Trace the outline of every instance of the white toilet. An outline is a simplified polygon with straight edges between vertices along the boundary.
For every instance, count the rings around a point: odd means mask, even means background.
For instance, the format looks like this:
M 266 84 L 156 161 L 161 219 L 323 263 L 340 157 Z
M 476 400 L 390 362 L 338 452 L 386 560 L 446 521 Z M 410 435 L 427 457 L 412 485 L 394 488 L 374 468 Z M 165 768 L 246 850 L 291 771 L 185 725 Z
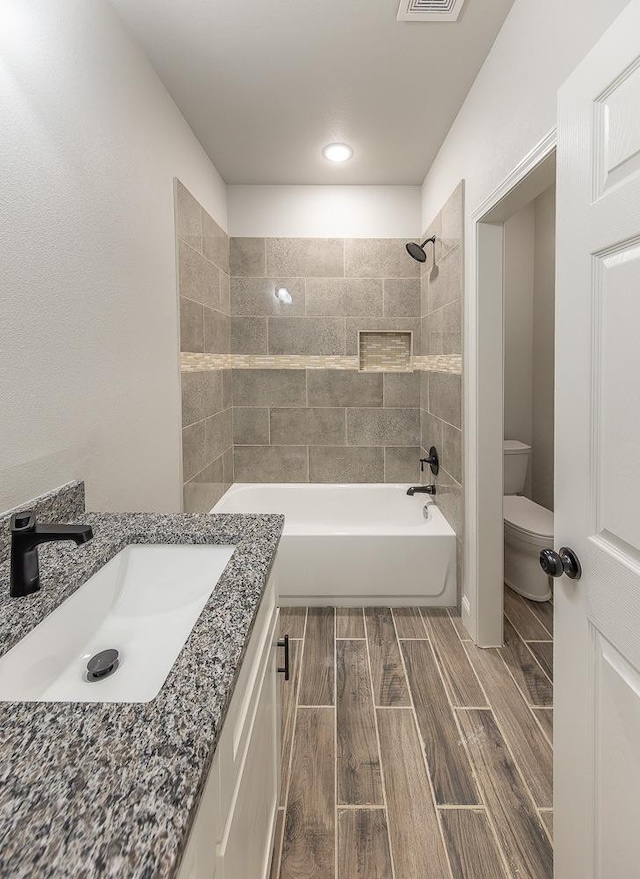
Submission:
M 518 494 L 523 491 L 531 452 L 531 446 L 515 440 L 504 440 L 504 493 L 503 504 L 504 526 L 504 579 L 508 586 L 528 599 L 536 601 L 545 601 L 551 598 L 550 578 L 543 572 L 539 564 L 540 550 L 554 547 L 554 517 L 553 512 Z

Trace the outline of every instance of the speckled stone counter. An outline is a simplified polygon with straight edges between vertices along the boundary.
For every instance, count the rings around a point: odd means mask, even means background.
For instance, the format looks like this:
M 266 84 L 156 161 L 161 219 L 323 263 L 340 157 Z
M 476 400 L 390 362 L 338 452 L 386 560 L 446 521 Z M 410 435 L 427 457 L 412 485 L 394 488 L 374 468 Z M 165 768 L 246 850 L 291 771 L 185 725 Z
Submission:
M 23 877 L 174 877 L 185 845 L 247 643 L 281 535 L 285 518 L 274 515 L 222 515 L 88 514 L 78 520 L 92 524 L 95 538 L 79 548 L 71 544 L 52 544 L 40 547 L 41 591 L 27 598 L 11 599 L 8 593 L 8 565 L 0 566 L 0 655 L 9 649 L 123 547 L 133 543 L 184 543 L 236 544 L 234 554 L 156 699 L 143 704 L 55 703 L 0 703 L 0 877 Z

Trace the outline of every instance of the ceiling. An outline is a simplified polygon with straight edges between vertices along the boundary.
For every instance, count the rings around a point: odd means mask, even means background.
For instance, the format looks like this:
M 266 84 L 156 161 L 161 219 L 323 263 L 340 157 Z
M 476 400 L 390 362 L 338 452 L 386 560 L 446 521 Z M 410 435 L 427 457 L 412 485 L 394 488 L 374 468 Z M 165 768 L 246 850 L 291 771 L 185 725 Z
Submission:
M 511 7 L 514 0 L 467 0 L 460 19 L 454 23 L 397 22 L 398 0 L 161 0 L 110 0 L 142 48 L 225 181 L 230 184 L 413 184 L 421 183 Z M 346 165 L 331 165 L 320 154 L 324 144 L 345 140 L 356 153 Z

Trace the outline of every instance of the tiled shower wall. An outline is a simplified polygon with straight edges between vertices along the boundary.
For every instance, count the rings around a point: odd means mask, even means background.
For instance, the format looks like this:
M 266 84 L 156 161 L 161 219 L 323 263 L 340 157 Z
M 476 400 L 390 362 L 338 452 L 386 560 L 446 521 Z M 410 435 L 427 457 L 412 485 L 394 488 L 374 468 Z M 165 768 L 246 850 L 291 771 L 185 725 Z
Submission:
M 357 368 L 265 369 L 236 369 L 233 373 L 234 419 L 234 473 L 237 482 L 416 482 L 419 478 L 420 418 L 420 376 L 418 372 L 358 373 Z M 291 368 L 303 357 L 357 357 L 359 331 L 412 332 L 414 354 L 421 354 L 421 297 L 419 265 L 406 255 L 404 239 L 359 239 L 231 238 L 231 353 L 279 358 L 280 366 L 291 356 Z M 293 297 L 289 305 L 279 302 L 274 292 L 283 285 Z
M 180 182 L 175 180 L 175 191 L 179 306 L 180 316 L 180 351 L 204 354 L 227 354 L 230 349 L 230 318 L 229 239 L 227 235 Z M 233 481 L 231 369 L 183 372 L 181 377 L 182 395 L 183 506 L 185 512 L 208 511 Z
M 431 245 L 427 245 L 428 260 L 421 268 L 422 351 L 424 355 L 446 354 L 462 355 L 464 237 L 464 186 L 461 182 L 423 236 L 436 235 L 435 262 Z M 458 579 L 459 590 L 463 582 L 462 560 L 463 556 L 464 501 L 463 490 L 463 458 L 462 375 L 423 371 L 421 385 L 421 442 L 423 456 L 432 444 L 439 450 L 441 466 L 438 476 L 433 479 L 437 486 L 437 503 L 457 534 Z M 423 475 L 423 482 L 431 482 L 431 473 Z

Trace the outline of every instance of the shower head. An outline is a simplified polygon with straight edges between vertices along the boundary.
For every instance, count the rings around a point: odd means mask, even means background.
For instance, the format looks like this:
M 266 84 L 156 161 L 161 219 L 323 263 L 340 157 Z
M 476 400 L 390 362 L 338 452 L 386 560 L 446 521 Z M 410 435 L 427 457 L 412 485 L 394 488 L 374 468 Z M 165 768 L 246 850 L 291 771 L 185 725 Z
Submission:
M 409 255 L 415 260 L 421 263 L 426 262 L 427 256 L 424 248 L 427 243 L 431 243 L 435 245 L 436 237 L 434 236 L 426 239 L 421 245 L 416 242 L 410 242 L 406 244 L 406 249 Z

